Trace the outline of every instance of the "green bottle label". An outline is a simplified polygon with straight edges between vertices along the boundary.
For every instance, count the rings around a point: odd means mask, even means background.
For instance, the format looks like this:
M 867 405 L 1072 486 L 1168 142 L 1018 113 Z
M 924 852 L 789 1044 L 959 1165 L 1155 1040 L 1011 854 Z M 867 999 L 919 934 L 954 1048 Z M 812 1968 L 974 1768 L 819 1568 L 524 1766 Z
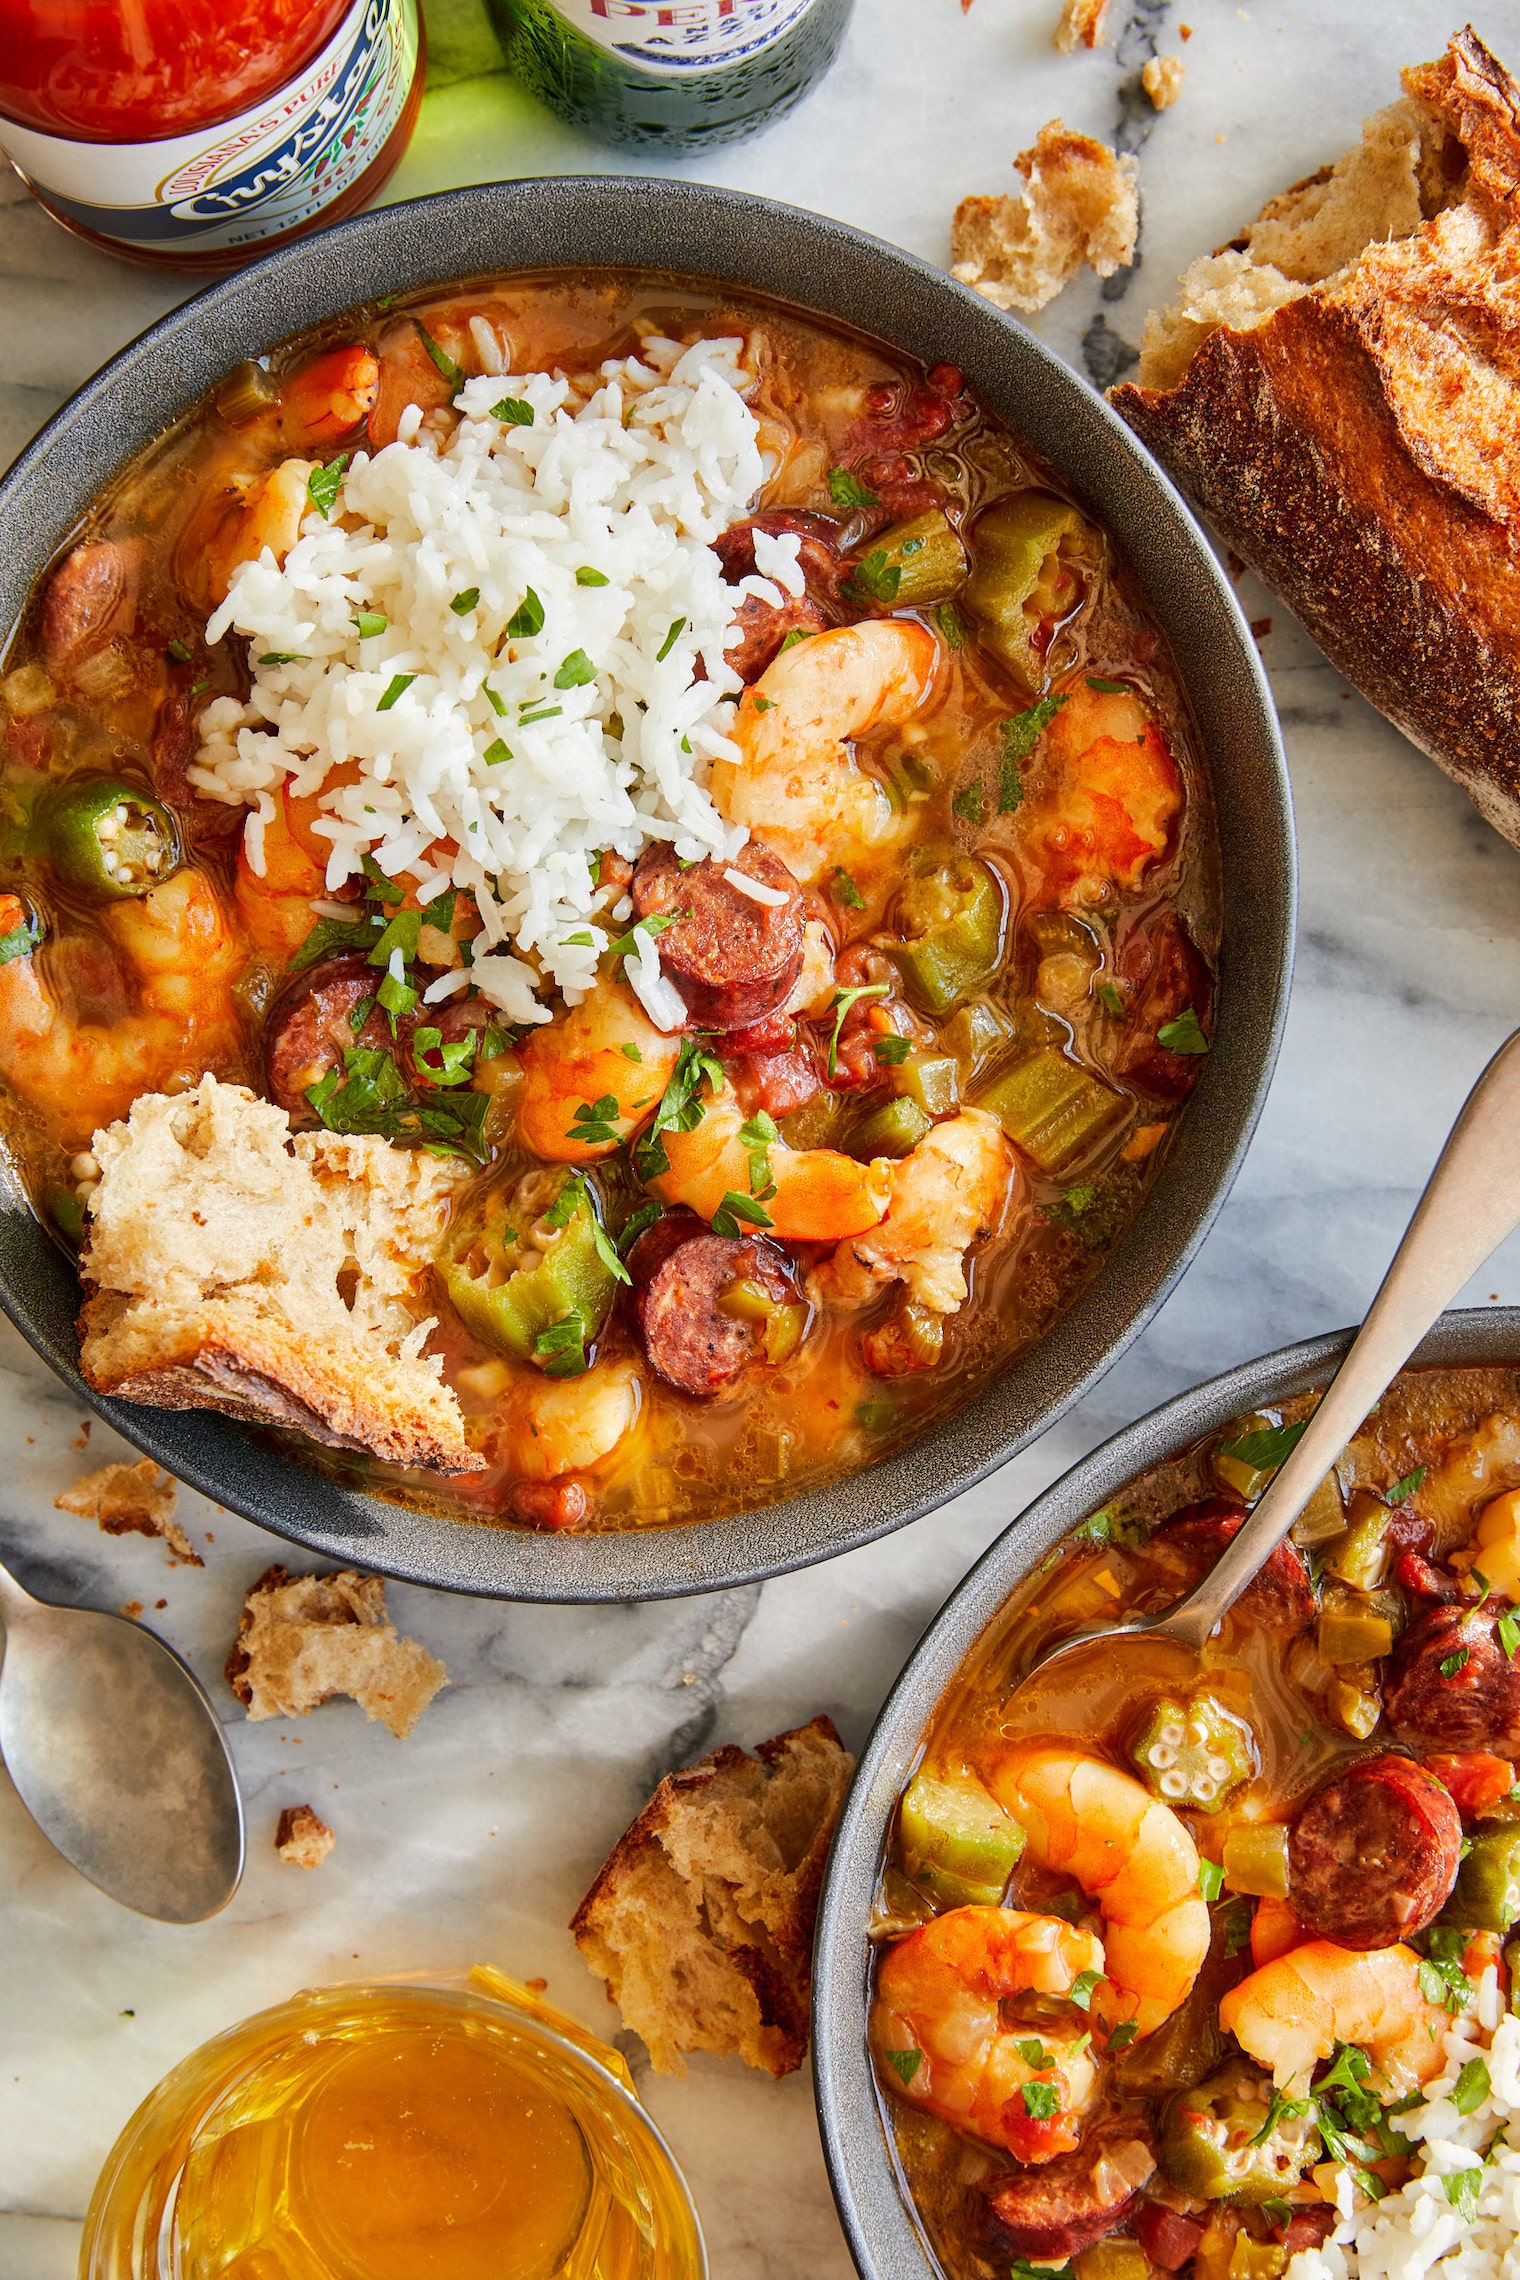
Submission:
M 794 28 L 818 0 L 554 0 L 558 12 L 569 24 L 606 50 L 648 71 L 676 79 L 699 77 L 759 56 Z

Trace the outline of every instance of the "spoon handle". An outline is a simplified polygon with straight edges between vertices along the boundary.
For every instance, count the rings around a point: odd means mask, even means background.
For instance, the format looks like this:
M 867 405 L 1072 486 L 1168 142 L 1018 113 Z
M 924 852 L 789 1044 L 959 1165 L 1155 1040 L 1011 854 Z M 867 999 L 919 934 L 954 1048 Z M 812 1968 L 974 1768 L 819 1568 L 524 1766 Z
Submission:
M 1520 1220 L 1520 1034 L 1518 1030 L 1492 1059 L 1467 1098 L 1364 1323 L 1299 1439 L 1251 1514 L 1197 1590 L 1156 1628 L 1200 1646 L 1294 1524 L 1322 1479 L 1438 1316 Z
M 36 1603 L 4 1566 L 0 1563 L 0 1615 L 8 1624 L 17 1621 Z

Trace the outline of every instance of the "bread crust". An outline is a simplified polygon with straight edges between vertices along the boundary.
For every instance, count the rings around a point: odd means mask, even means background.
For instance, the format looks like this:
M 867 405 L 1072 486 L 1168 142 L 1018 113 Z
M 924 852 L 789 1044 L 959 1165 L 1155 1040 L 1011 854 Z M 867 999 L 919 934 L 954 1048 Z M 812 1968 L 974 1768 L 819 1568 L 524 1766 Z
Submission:
M 1460 194 L 1406 237 L 1371 244 L 1335 276 L 1288 301 L 1250 331 L 1223 327 L 1205 339 L 1173 388 L 1116 387 L 1110 400 L 1247 563 L 1288 601 L 1338 669 L 1455 780 L 1499 831 L 1520 846 L 1520 218 L 1520 90 L 1468 27 L 1440 61 L 1405 73 L 1405 87 L 1459 141 Z

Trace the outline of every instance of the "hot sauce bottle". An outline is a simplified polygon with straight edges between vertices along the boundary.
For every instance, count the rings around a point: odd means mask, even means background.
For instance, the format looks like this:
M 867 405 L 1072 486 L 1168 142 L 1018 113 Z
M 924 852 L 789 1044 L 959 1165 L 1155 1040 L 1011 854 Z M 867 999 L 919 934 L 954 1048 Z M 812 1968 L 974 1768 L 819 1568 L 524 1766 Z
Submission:
M 67 228 L 125 258 L 156 267 L 206 273 L 228 270 L 298 234 L 348 215 L 377 193 L 405 150 L 423 87 L 423 45 L 415 0 L 0 0 L 0 145 L 44 207 Z

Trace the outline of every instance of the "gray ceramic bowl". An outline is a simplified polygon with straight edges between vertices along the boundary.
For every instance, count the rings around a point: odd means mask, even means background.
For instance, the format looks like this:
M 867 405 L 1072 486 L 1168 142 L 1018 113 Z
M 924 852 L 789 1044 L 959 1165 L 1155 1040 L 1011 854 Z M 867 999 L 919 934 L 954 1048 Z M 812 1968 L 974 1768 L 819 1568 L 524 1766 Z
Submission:
M 823 2143 L 838 2210 L 861 2280 L 943 2280 L 898 2179 L 879 2108 L 866 2044 L 868 1997 L 864 1931 L 895 1806 L 915 1767 L 924 1733 L 950 1680 L 1014 1590 L 1065 1533 L 1148 1468 L 1251 1410 L 1279 1403 L 1328 1380 L 1355 1333 L 1343 1331 L 1291 1346 L 1242 1365 L 1174 1399 L 1118 1433 L 1066 1473 L 998 1538 L 929 1625 L 889 1696 L 858 1764 L 835 1837 L 821 1898 L 814 1957 L 813 2064 Z M 1511 1365 L 1520 1359 L 1520 1308 L 1448 1312 L 1416 1350 L 1411 1366 Z
M 364 299 L 489 271 L 593 265 L 651 268 L 739 283 L 855 325 L 931 364 L 946 359 L 1084 495 L 1127 553 L 1174 650 L 1201 734 L 1218 802 L 1225 922 L 1216 1040 L 1173 1153 L 1140 1215 L 1095 1282 L 1036 1349 L 908 1451 L 830 1489 L 709 1524 L 582 1538 L 459 1524 L 332 1485 L 248 1431 L 209 1413 L 175 1414 L 94 1398 L 77 1374 L 77 1281 L 11 1179 L 0 1173 L 0 1304 L 71 1389 L 177 1476 L 294 1543 L 421 1583 L 500 1597 L 576 1601 L 682 1594 L 736 1584 L 826 1557 L 900 1526 L 966 1488 L 1029 1441 L 1086 1390 L 1135 1337 L 1188 1263 L 1227 1193 L 1256 1124 L 1277 1051 L 1289 983 L 1296 900 L 1291 808 L 1275 720 L 1250 633 L 1198 527 L 1154 462 L 1099 398 L 1023 329 L 933 268 L 850 228 L 793 208 L 688 182 L 589 177 L 497 183 L 378 210 L 281 251 L 198 296 L 132 344 L 66 406 L 0 484 L 0 628 L 12 625 L 33 579 L 117 468 L 234 363 Z

